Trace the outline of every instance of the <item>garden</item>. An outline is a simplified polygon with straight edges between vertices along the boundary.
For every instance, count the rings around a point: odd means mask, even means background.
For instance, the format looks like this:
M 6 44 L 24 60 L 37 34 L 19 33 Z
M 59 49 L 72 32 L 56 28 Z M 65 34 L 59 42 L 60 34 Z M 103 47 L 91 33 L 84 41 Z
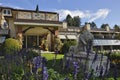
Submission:
M 97 77 L 93 75 L 94 72 L 90 70 L 89 75 L 84 74 L 84 70 L 81 69 L 81 65 L 76 63 L 79 63 L 77 62 L 72 62 L 72 64 L 69 64 L 69 61 L 65 62 L 64 60 L 65 54 L 68 50 L 71 45 L 75 45 L 76 44 L 75 41 L 68 41 L 64 43 L 59 54 L 58 52 L 52 53 L 41 53 L 40 49 L 39 48 L 23 49 L 22 49 L 17 40 L 10 38 L 11 39 L 6 39 L 6 40 L 2 46 L 0 46 L 0 80 L 120 80 L 120 53 L 118 52 L 109 52 L 99 51 L 101 52 L 96 51 L 96 53 L 105 55 L 109 57 L 110 63 L 110 68 L 108 72 L 108 73 L 103 76 L 99 76 Z

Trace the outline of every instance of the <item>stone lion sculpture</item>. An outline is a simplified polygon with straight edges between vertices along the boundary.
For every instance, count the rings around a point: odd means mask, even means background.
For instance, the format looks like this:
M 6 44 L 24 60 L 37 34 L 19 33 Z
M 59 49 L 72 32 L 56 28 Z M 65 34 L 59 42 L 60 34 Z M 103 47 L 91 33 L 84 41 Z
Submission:
M 88 49 L 91 53 L 92 52 L 93 42 L 94 37 L 92 33 L 89 32 L 86 28 L 86 27 L 85 25 L 82 29 L 81 34 L 79 36 L 78 40 L 78 44 L 75 46 L 71 46 L 69 49 L 69 54 L 71 54 L 75 53 L 76 54 L 80 52 L 86 52 Z

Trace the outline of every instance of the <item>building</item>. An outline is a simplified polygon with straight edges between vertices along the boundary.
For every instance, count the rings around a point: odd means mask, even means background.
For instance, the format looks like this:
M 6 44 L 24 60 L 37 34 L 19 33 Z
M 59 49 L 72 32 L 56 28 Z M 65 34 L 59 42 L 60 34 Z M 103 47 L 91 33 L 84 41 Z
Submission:
M 91 29 L 90 24 L 86 24 L 87 30 L 89 30 L 94 36 L 93 46 L 94 44 L 93 48 L 94 46 L 94 50 L 95 48 L 101 50 L 111 50 L 109 49 L 113 50 L 117 50 L 120 49 L 120 39 L 119 41 L 116 37 L 119 33 L 120 35 L 120 32 L 115 31 L 114 29 L 110 29 L 110 27 L 108 26 L 105 27 L 105 29 L 97 28 L 92 28 Z M 63 26 L 64 27 L 60 29 L 59 32 L 59 36 L 62 41 L 67 40 L 65 39 L 72 40 L 78 40 L 78 37 L 80 33 L 81 29 L 81 27 L 71 27 L 67 26 L 67 24 Z
M 48 50 L 53 51 L 54 49 L 54 44 L 55 36 L 58 36 L 63 42 L 66 40 L 78 40 L 78 37 L 80 33 L 81 29 L 80 27 L 68 27 L 66 22 L 60 22 L 59 19 L 59 14 L 55 12 L 41 11 L 40 12 L 37 7 L 37 12 L 36 10 L 35 10 L 15 9 L 10 7 L 6 7 L 0 6 L 0 44 L 3 43 L 6 38 L 10 37 L 15 38 L 19 38 L 22 43 L 23 48 L 31 48 L 35 46 L 41 46 L 43 50 L 45 48 L 43 44 L 43 40 L 44 40 L 44 44 L 48 43 L 47 44 Z M 114 49 L 120 49 L 120 40 L 116 39 L 115 36 L 120 33 L 120 32 L 116 32 L 116 31 L 112 29 L 108 26 L 107 25 L 105 29 L 96 28 L 92 28 L 91 29 L 90 24 L 86 24 L 88 30 L 92 33 L 93 33 L 95 39 L 94 40 L 94 48 L 101 49 L 101 50 Z
M 31 48 L 35 45 L 37 46 L 41 46 L 43 38 L 45 40 L 47 40 L 48 46 L 48 50 L 54 50 L 54 37 L 59 34 L 58 33 L 59 27 L 62 27 L 63 25 L 63 23 L 59 21 L 59 14 L 55 12 L 41 11 L 32 10 L 16 9 L 13 8 L 0 6 L 0 19 L 1 23 L 0 30 L 0 43 L 2 43 L 6 37 L 7 39 L 8 35 L 10 37 L 15 38 L 19 37 L 23 43 L 23 47 L 26 48 Z

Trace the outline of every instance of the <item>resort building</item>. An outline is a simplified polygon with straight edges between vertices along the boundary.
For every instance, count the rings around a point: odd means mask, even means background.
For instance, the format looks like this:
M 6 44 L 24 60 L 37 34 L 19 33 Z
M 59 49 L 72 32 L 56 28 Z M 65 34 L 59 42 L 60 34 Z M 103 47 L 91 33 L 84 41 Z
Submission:
M 98 28 L 92 28 L 91 29 L 90 24 L 86 24 L 87 30 L 88 30 L 94 35 L 94 39 L 93 44 L 94 49 L 103 50 L 111 50 L 109 49 L 114 50 L 118 50 L 119 52 L 120 48 L 120 39 L 119 41 L 116 37 L 119 33 L 120 35 L 120 32 L 115 31 L 114 29 L 110 29 L 109 25 L 108 27 L 107 25 L 104 29 Z M 80 35 L 80 31 L 82 30 L 81 27 L 73 27 L 67 26 L 67 24 L 62 27 L 64 28 L 60 28 L 59 31 L 59 35 L 60 39 L 64 42 L 66 39 L 69 40 L 78 40 L 78 35 Z
M 19 37 L 23 44 L 23 47 L 26 48 L 32 48 L 34 46 L 40 46 L 44 47 L 44 45 L 42 45 L 43 40 L 48 42 L 45 43 L 49 44 L 46 46 L 48 46 L 48 50 L 54 50 L 54 39 L 56 35 L 57 37 L 59 28 L 60 27 L 64 26 L 63 25 L 63 23 L 59 21 L 59 14 L 55 12 L 42 11 L 36 10 L 38 11 L 34 10 L 29 10 L 19 9 L 15 9 L 13 8 L 0 6 L 0 26 L 1 24 L 0 29 L 0 43 L 1 43 L 6 39 L 4 38 L 10 37 L 15 38 Z
M 15 9 L 10 7 L 6 7 L 0 6 L 0 44 L 3 43 L 6 38 L 10 37 L 15 38 L 19 38 L 21 41 L 23 48 L 31 48 L 35 46 L 40 46 L 44 51 L 46 48 L 46 44 L 48 49 L 46 50 L 53 51 L 54 49 L 54 41 L 56 36 L 58 36 L 62 41 L 63 42 L 66 40 L 78 40 L 78 36 L 80 35 L 81 27 L 69 27 L 66 22 L 60 22 L 59 19 L 59 14 L 55 12 L 42 11 L 36 10 L 35 10 Z M 94 42 L 94 48 L 96 48 L 100 50 L 105 50 L 112 49 L 112 50 L 116 49 L 120 49 L 120 40 L 116 39 L 116 35 L 120 33 L 120 32 L 116 32 L 114 29 L 110 29 L 110 27 L 108 26 L 105 27 L 105 29 L 96 28 L 92 28 L 91 29 L 90 24 L 86 24 L 87 30 L 89 30 L 92 34 L 93 32 L 94 38 L 95 38 L 93 44 Z M 38 8 L 39 7 L 35 8 L 38 9 Z M 44 46 L 43 44 L 44 42 Z

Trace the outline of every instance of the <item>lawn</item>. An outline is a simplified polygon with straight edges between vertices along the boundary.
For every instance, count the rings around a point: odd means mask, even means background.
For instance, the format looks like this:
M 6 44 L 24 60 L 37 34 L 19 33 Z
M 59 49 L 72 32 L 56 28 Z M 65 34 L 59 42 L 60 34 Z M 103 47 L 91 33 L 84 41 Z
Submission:
M 51 53 L 42 53 L 41 56 L 46 58 L 48 60 L 53 60 L 55 58 L 55 54 Z M 58 54 L 56 59 L 62 59 L 64 55 L 63 54 L 59 54 L 59 56 Z

